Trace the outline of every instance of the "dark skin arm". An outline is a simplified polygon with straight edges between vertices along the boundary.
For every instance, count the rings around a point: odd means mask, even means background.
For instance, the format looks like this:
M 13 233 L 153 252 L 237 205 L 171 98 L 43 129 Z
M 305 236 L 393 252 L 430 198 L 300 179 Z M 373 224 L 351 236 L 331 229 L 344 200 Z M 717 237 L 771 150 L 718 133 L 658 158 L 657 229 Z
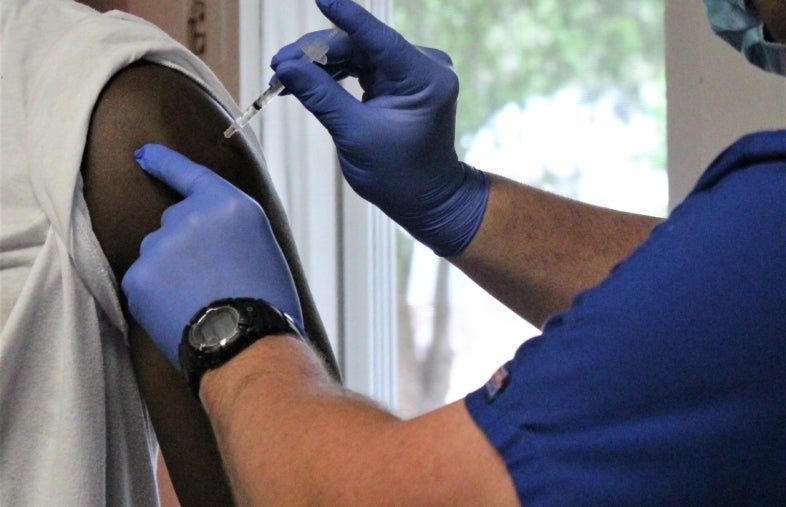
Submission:
M 238 134 L 225 141 L 222 134 L 231 119 L 201 87 L 176 71 L 161 66 L 140 62 L 121 71 L 106 85 L 94 109 L 83 159 L 84 192 L 94 230 L 118 281 L 137 257 L 142 238 L 159 227 L 161 213 L 180 198 L 145 174 L 134 162 L 133 152 L 144 144 L 153 142 L 163 144 L 216 171 L 258 201 L 266 212 L 292 272 L 301 302 L 306 329 L 334 377 L 339 378 L 336 363 L 303 274 L 282 207 L 260 157 Z M 210 425 L 200 404 L 187 387 L 184 380 L 152 343 L 140 326 L 127 314 L 131 355 L 140 389 L 147 405 L 178 498 L 183 505 L 229 505 L 232 500 Z

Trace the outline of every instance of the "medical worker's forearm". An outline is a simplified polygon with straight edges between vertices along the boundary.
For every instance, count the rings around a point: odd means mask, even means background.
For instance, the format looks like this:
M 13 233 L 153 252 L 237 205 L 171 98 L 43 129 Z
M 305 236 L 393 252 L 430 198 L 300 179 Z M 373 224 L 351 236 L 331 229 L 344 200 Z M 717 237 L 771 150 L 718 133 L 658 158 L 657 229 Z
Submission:
M 212 424 L 236 500 L 239 505 L 307 505 L 323 494 L 312 483 L 320 477 L 341 477 L 325 469 L 313 453 L 327 453 L 336 456 L 336 447 L 352 446 L 353 442 L 343 440 L 344 436 L 332 431 L 324 431 L 322 424 L 334 408 L 344 402 L 342 390 L 330 377 L 306 345 L 287 337 L 266 337 L 219 369 L 208 371 L 203 377 L 200 390 L 201 398 Z M 326 412 L 318 414 L 308 409 L 318 400 L 324 401 L 316 403 Z M 386 419 L 390 416 L 373 413 L 369 417 Z M 308 447 L 321 438 L 321 448 Z
M 200 397 L 211 420 L 237 502 L 241 505 L 421 505 L 517 505 L 516 496 L 502 460 L 477 427 L 461 401 L 412 420 L 402 421 L 367 400 L 344 389 L 328 375 L 321 361 L 305 343 L 286 336 L 264 337 L 220 368 L 206 372 L 201 382 Z
M 624 258 L 645 238 L 660 219 L 652 217 L 621 212 L 585 204 L 558 196 L 490 174 L 491 184 L 490 197 L 482 224 L 469 246 L 461 255 L 449 260 L 503 303 L 533 324 L 539 326 L 551 315 L 567 307 L 578 292 L 600 282 L 615 264 Z

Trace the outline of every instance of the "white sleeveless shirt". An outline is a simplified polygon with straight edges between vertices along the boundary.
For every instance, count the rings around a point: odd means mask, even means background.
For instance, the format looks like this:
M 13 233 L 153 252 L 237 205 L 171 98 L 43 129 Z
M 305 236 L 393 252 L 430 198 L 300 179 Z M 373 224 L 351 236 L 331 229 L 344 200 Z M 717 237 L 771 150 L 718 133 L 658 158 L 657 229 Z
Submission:
M 41 505 L 89 506 L 106 505 L 158 505 L 155 477 L 156 440 L 133 374 L 127 346 L 127 327 L 119 303 L 117 282 L 92 230 L 82 191 L 80 167 L 92 110 L 102 88 L 114 74 L 136 60 L 144 59 L 173 68 L 197 81 L 235 117 L 240 110 L 204 63 L 153 25 L 118 10 L 103 15 L 71 1 L 35 0 L 2 0 L 1 37 L 2 148 L 0 170 L 0 419 L 0 506 Z

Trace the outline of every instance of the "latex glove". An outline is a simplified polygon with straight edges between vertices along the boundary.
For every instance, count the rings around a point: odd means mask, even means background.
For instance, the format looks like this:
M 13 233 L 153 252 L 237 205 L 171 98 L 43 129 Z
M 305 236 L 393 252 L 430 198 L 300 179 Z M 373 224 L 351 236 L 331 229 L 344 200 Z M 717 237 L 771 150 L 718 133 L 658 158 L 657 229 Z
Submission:
M 351 0 L 317 0 L 318 6 L 327 17 L 347 34 L 332 40 L 327 66 L 320 66 L 301 59 L 300 41 L 282 48 L 273 59 L 271 65 L 288 92 L 296 96 L 328 130 L 335 142 L 342 171 L 350 186 L 361 196 L 377 206 L 419 240 L 444 257 L 457 255 L 469 244 L 481 222 L 488 196 L 488 181 L 483 173 L 460 162 L 455 151 L 455 122 L 458 80 L 452 69 L 449 57 L 440 51 L 417 48 Z M 364 92 L 362 103 L 354 98 L 336 82 L 332 75 L 356 75 Z M 314 32 L 303 37 L 315 37 Z
M 247 297 L 264 299 L 292 317 L 302 330 L 302 314 L 294 283 L 282 252 L 273 235 L 268 219 L 258 203 L 212 171 L 161 145 L 146 145 L 135 153 L 137 161 L 144 170 L 183 195 L 184 199 L 166 210 L 161 217 L 161 228 L 148 235 L 141 244 L 139 257 L 123 277 L 122 287 L 128 299 L 129 310 L 172 364 L 179 370 L 178 348 L 184 328 L 198 310 L 216 300 L 229 297 Z

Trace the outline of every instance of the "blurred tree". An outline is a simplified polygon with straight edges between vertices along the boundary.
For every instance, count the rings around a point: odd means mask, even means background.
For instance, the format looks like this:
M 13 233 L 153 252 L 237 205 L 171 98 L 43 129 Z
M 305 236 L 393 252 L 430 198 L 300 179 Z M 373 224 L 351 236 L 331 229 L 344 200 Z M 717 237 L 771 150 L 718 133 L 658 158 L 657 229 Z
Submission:
M 460 84 L 456 137 L 459 156 L 463 158 L 472 138 L 504 106 L 512 102 L 524 107 L 531 98 L 549 96 L 568 88 L 580 89 L 586 101 L 591 103 L 602 97 L 615 98 L 616 114 L 623 120 L 633 113 L 645 111 L 665 126 L 665 109 L 662 104 L 647 99 L 648 90 L 665 88 L 664 40 L 664 0 L 455 0 L 394 0 L 394 26 L 413 44 L 443 49 L 451 56 Z M 441 258 L 436 271 L 433 320 L 429 349 L 419 352 L 414 343 L 412 319 L 404 296 L 410 275 L 413 239 L 400 231 L 398 252 L 400 376 L 403 412 L 411 416 L 443 404 L 448 387 L 451 358 L 446 320 L 449 310 L 447 262 Z M 652 156 L 655 163 L 665 163 L 665 153 Z M 554 179 L 555 175 L 545 171 L 544 184 Z
M 645 107 L 644 93 L 646 86 L 663 81 L 664 59 L 663 0 L 570 0 L 465 0 L 450 2 L 442 0 L 395 0 L 394 26 L 415 44 L 443 49 L 451 55 L 461 86 L 457 132 L 459 142 L 475 133 L 493 113 L 510 101 L 524 105 L 530 97 L 550 95 L 564 88 L 573 87 L 583 90 L 589 102 L 605 93 L 619 96 L 619 115 L 624 116 L 630 107 Z

